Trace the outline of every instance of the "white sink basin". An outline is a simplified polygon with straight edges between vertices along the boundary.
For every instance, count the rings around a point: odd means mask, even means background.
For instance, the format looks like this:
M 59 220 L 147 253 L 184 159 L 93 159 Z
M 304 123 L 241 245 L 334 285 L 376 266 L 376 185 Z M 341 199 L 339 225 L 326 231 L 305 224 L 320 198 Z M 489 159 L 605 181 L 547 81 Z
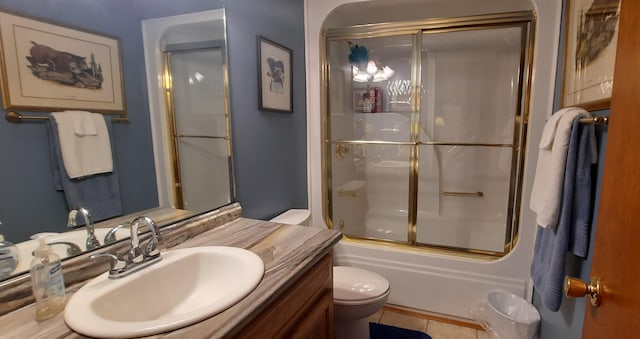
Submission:
M 91 337 L 112 338 L 134 337 L 157 334 L 186 326 L 215 315 L 240 301 L 254 289 L 262 279 L 264 272 L 264 264 L 259 256 L 247 250 L 231 247 L 211 246 L 174 250 L 162 253 L 161 261 L 128 276 L 118 279 L 109 279 L 107 272 L 92 280 L 71 297 L 65 309 L 64 318 L 68 326 L 75 331 Z
M 59 242 L 68 242 L 76 244 L 83 252 L 86 251 L 86 244 L 87 232 L 85 228 L 77 230 L 61 233 L 51 233 L 44 236 L 46 244 L 51 244 L 52 251 L 58 255 L 62 259 L 69 256 L 67 252 L 68 246 Z M 39 245 L 39 240 L 33 239 L 22 242 L 16 244 L 19 254 L 19 264 L 14 271 L 13 274 L 20 272 L 29 270 L 33 252 Z M 93 231 L 102 246 L 106 234 L 111 229 L 107 228 L 98 228 Z M 129 236 L 130 232 L 128 228 L 117 230 L 116 235 L 116 241 Z

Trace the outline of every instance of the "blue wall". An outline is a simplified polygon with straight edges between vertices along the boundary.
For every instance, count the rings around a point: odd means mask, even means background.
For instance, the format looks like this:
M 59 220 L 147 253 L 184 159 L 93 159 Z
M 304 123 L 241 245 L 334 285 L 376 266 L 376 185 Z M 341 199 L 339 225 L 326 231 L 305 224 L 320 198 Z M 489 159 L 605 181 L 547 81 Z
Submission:
M 144 62 L 140 24 L 127 2 L 94 0 L 73 1 L 3 0 L 0 6 L 3 10 L 39 17 L 51 21 L 113 36 L 120 37 L 123 61 L 124 86 L 126 90 L 126 103 L 130 121 L 128 124 L 113 124 L 117 169 L 119 173 L 123 204 L 127 213 L 157 206 L 157 199 L 147 97 Z M 0 153 L 3 164 L 0 168 L 0 219 L 5 224 L 0 230 L 10 241 L 17 242 L 38 231 L 65 231 L 67 209 L 63 194 L 54 190 L 49 162 L 47 125 L 43 123 L 33 123 L 12 124 L 0 118 Z
M 129 124 L 114 124 L 114 138 L 125 214 L 157 206 L 157 200 L 145 73 L 140 20 L 148 18 L 226 7 L 231 94 L 233 152 L 238 202 L 242 204 L 245 217 L 268 218 L 290 208 L 307 207 L 306 166 L 306 119 L 303 0 L 272 0 L 255 2 L 250 0 L 207 1 L 141 0 L 132 1 L 72 0 L 47 1 L 35 0 L 3 0 L 0 4 L 1 10 L 25 14 L 121 38 L 127 109 L 130 120 Z M 0 220 L 4 223 L 0 230 L 10 241 L 17 242 L 38 231 L 65 231 L 67 209 L 63 194 L 54 190 L 49 168 L 47 131 L 44 123 L 11 124 L 0 118 L 0 151 L 3 161 L 0 171 Z M 293 50 L 294 113 L 263 112 L 258 110 L 257 54 L 256 35 L 262 35 Z
M 228 50 L 230 63 L 232 115 L 233 151 L 238 200 L 243 208 L 243 215 L 250 218 L 267 219 L 286 209 L 307 207 L 306 138 L 306 111 L 304 21 L 303 0 L 272 0 L 268 1 L 230 0 L 225 3 L 228 19 Z M 277 113 L 258 110 L 257 38 L 258 34 L 293 50 L 293 113 Z
M 559 312 L 552 312 L 545 308 L 538 294 L 534 291 L 533 304 L 541 313 L 540 339 L 551 339 L 564 338 L 569 339 L 582 337 L 585 307 L 587 307 L 588 298 L 564 298 Z M 597 220 L 600 201 L 601 182 L 605 153 L 607 134 L 607 128 L 603 126 L 597 126 L 596 131 L 599 152 L 598 157 L 596 188 L 590 236 L 591 241 L 587 258 L 581 259 L 571 254 L 567 254 L 566 274 L 574 277 L 578 277 L 585 281 L 589 281 Z M 564 29 L 561 34 L 558 62 L 558 70 L 556 76 L 555 101 L 554 106 L 555 110 L 559 110 L 562 87 L 564 45 Z M 609 109 L 591 113 L 598 115 L 609 115 Z M 565 18 L 563 5 L 563 29 Z
M 271 0 L 265 1 L 237 0 L 207 1 L 205 6 L 202 1 L 185 4 L 181 1 L 167 0 L 137 0 L 142 18 L 156 17 L 207 9 L 223 5 L 227 19 L 228 47 L 230 82 L 231 116 L 234 171 L 236 182 L 237 200 L 242 204 L 244 217 L 263 219 L 268 219 L 287 209 L 307 207 L 306 127 L 306 95 L 304 15 L 304 5 L 302 0 Z M 258 90 L 257 35 L 263 36 L 293 50 L 292 80 L 293 84 L 293 113 L 277 113 L 259 110 Z

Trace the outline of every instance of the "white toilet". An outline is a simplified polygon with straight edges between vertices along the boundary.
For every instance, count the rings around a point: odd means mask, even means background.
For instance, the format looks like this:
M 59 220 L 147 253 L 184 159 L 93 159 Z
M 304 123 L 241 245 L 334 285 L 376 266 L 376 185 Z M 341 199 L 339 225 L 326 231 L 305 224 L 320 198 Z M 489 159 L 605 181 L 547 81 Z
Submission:
M 386 303 L 390 290 L 390 286 L 388 280 L 376 273 L 360 268 L 344 266 L 333 266 L 334 303 L 334 313 L 336 338 L 369 339 L 369 324 L 368 317 L 374 314 Z M 277 216 L 269 221 L 288 224 L 309 226 L 310 211 L 306 209 L 291 209 Z

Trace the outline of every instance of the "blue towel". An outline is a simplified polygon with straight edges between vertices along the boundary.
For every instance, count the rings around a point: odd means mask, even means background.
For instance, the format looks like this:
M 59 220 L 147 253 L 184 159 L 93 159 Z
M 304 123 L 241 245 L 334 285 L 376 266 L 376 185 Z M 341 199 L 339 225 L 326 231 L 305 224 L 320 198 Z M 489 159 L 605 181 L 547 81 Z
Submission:
M 64 191 L 69 210 L 76 207 L 85 207 L 91 214 L 93 221 L 99 221 L 122 215 L 123 211 L 118 179 L 116 171 L 115 152 L 111 152 L 114 159 L 114 170 L 110 173 L 105 173 L 74 179 L 69 178 L 63 164 L 59 142 L 58 129 L 55 120 L 50 115 L 48 121 L 49 130 L 50 160 L 55 190 Z M 111 125 L 111 120 L 107 118 L 107 129 L 112 136 Z M 110 138 L 112 150 L 114 150 L 113 143 L 113 138 Z M 82 220 L 78 220 L 79 224 Z
M 575 256 L 586 257 L 589 241 L 589 230 L 592 214 L 593 189 L 592 184 L 591 142 L 592 134 L 589 126 L 579 124 L 579 117 L 574 122 L 572 128 L 563 183 L 563 189 L 559 222 L 556 228 L 548 228 L 538 227 L 531 270 L 534 286 L 541 297 L 545 306 L 552 311 L 558 311 L 563 300 L 563 287 L 565 272 L 566 257 L 570 250 Z
M 579 140 L 575 173 L 573 201 L 571 214 L 572 218 L 569 223 L 570 228 L 569 239 L 569 251 L 576 256 L 583 258 L 587 257 L 589 245 L 590 227 L 593 215 L 593 208 L 595 188 L 593 186 L 596 181 L 594 177 L 595 172 L 593 164 L 594 160 L 592 156 L 591 145 L 595 143 L 595 134 L 593 125 L 587 125 L 579 124 Z

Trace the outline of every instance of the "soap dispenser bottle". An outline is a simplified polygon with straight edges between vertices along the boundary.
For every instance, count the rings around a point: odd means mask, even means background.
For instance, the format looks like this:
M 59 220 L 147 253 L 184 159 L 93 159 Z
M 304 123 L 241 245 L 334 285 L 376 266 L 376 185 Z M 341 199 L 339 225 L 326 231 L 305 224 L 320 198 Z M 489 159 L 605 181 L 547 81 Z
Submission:
M 60 259 L 45 242 L 45 238 L 39 238 L 40 244 L 34 252 L 30 268 L 33 293 L 36 300 L 36 320 L 41 321 L 52 317 L 63 310 L 66 302 L 64 280 Z
M 15 245 L 10 242 L 5 240 L 3 235 L 0 233 L 0 280 L 9 277 L 14 271 L 17 267 L 19 263 L 19 256 L 18 251 Z

